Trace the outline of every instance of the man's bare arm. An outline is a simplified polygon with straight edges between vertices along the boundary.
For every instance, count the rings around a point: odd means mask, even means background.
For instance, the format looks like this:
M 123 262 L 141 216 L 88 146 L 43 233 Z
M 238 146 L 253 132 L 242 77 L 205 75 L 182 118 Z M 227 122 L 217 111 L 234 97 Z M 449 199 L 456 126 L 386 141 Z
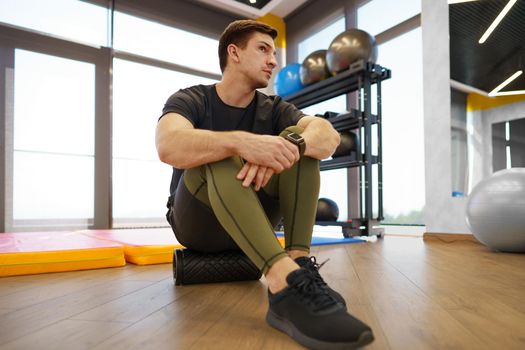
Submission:
M 268 135 L 258 135 L 242 131 L 220 132 L 197 129 L 184 117 L 176 113 L 169 113 L 162 117 L 157 126 L 156 135 L 156 146 L 160 160 L 175 167 L 182 169 L 190 168 L 217 161 L 236 155 L 240 156 L 248 162 L 271 168 L 278 173 L 292 166 L 299 157 L 297 147 L 280 137 Z
M 206 130 L 196 130 L 193 126 L 187 119 L 176 113 L 168 113 L 160 119 L 156 131 L 156 145 L 160 161 L 181 169 L 185 169 L 220 160 L 234 155 L 235 151 L 234 141 L 234 137 L 230 137 Z

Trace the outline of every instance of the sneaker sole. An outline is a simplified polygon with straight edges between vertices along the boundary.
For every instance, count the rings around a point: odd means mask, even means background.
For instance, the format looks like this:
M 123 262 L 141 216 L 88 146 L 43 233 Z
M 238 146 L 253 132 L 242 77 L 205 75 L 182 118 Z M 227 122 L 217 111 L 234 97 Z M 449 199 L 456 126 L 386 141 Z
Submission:
M 287 334 L 292 338 L 301 344 L 311 349 L 322 350 L 332 350 L 355 349 L 366 345 L 372 342 L 374 339 L 373 333 L 370 331 L 363 332 L 356 341 L 352 342 L 338 343 L 322 341 L 317 339 L 312 338 L 300 332 L 295 326 L 285 319 L 280 317 L 271 311 L 269 310 L 266 317 L 268 324 L 277 329 Z

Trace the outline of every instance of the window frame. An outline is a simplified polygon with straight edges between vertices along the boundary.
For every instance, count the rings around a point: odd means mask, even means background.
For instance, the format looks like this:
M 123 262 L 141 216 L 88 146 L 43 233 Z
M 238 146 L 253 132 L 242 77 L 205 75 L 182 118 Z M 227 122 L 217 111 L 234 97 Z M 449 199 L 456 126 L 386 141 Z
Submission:
M 0 23 L 0 98 L 5 102 L 0 110 L 0 123 L 2 127 L 0 133 L 0 180 L 0 232 L 32 231 L 42 229 L 92 229 L 113 228 L 112 167 L 113 158 L 111 141 L 113 120 L 112 111 L 112 81 L 113 59 L 117 58 L 156 67 L 217 80 L 221 79 L 220 75 L 172 63 L 127 52 L 114 50 L 110 47 L 100 47 L 75 42 L 11 24 Z M 15 49 L 21 49 L 68 59 L 95 64 L 95 115 L 94 190 L 94 219 L 35 219 L 13 220 L 13 179 L 14 113 L 13 109 L 14 101 L 14 57 Z M 125 219 L 125 224 L 132 226 L 144 225 L 156 227 L 160 225 L 168 227 L 163 217 L 156 218 Z
M 4 99 L 7 108 L 0 112 L 0 122 L 5 126 L 2 137 L 4 141 L 0 146 L 0 152 L 3 156 L 2 163 L 3 167 L 2 178 L 3 195 L 0 199 L 4 214 L 0 216 L 0 231 L 12 231 L 29 230 L 37 228 L 84 228 L 90 225 L 96 226 L 107 222 L 106 206 L 105 202 L 110 196 L 104 177 L 110 167 L 101 153 L 109 138 L 107 134 L 107 121 L 111 119 L 111 112 L 108 106 L 110 101 L 109 94 L 108 73 L 110 69 L 109 50 L 105 48 L 98 48 L 42 34 L 37 32 L 6 24 L 0 24 L 0 49 L 4 58 L 0 64 L 1 81 L 5 87 L 5 91 L 0 91 L 0 98 Z M 12 107 L 14 103 L 14 72 L 16 68 L 14 63 L 15 49 L 21 49 L 53 56 L 94 64 L 95 68 L 95 149 L 94 176 L 95 180 L 94 219 L 85 218 L 79 219 L 51 219 L 47 220 L 35 219 L 13 220 L 13 183 L 14 169 L 13 165 L 14 133 L 14 112 Z

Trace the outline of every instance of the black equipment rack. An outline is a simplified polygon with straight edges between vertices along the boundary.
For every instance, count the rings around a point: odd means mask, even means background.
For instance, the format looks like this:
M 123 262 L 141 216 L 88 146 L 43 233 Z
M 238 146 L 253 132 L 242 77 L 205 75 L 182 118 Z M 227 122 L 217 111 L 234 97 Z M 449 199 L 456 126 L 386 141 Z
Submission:
M 333 222 L 317 221 L 316 225 L 333 226 L 341 226 L 344 237 L 359 236 L 374 236 L 383 237 L 384 229 L 379 226 L 383 218 L 382 142 L 381 81 L 391 78 L 391 71 L 379 65 L 360 60 L 350 65 L 349 69 L 334 76 L 308 86 L 301 90 L 285 97 L 288 102 L 295 104 L 297 108 L 302 109 L 340 95 L 354 92 L 358 92 L 358 109 L 352 109 L 347 113 L 328 118 L 336 130 L 340 132 L 358 129 L 359 141 L 356 146 L 356 151 L 344 156 L 321 161 L 320 168 L 326 170 L 354 167 L 359 167 L 359 207 L 360 217 L 350 219 L 346 222 L 338 221 Z M 378 216 L 373 218 L 373 196 L 372 167 L 375 163 L 377 167 L 377 180 Z M 376 125 L 377 146 L 377 155 L 372 155 L 372 125 Z M 376 86 L 376 115 L 372 114 L 372 86 Z

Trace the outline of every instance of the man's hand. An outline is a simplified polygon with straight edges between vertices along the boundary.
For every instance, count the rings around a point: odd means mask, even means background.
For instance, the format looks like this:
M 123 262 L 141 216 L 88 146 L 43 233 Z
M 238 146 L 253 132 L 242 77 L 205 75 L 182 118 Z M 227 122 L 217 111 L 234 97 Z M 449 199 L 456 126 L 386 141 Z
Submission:
M 296 162 L 300 159 L 299 150 L 297 146 L 279 136 L 261 135 L 251 134 L 247 134 L 242 143 L 239 143 L 240 148 L 238 154 L 245 160 L 252 165 L 272 169 L 274 173 L 279 173 L 286 169 L 290 168 Z M 258 174 L 259 170 L 251 169 L 252 173 L 254 172 Z
M 304 130 L 301 134 L 305 141 L 306 145 L 304 155 L 316 159 L 321 160 L 325 159 L 333 154 L 340 142 L 340 134 L 335 130 L 330 122 L 323 118 L 310 116 L 302 117 L 296 125 L 300 127 Z
M 255 190 L 258 191 L 263 187 L 265 187 L 274 173 L 274 171 L 270 168 L 254 164 L 248 162 L 244 164 L 244 165 L 237 175 L 237 180 L 243 180 L 242 186 L 247 187 L 254 183 L 255 185 Z

